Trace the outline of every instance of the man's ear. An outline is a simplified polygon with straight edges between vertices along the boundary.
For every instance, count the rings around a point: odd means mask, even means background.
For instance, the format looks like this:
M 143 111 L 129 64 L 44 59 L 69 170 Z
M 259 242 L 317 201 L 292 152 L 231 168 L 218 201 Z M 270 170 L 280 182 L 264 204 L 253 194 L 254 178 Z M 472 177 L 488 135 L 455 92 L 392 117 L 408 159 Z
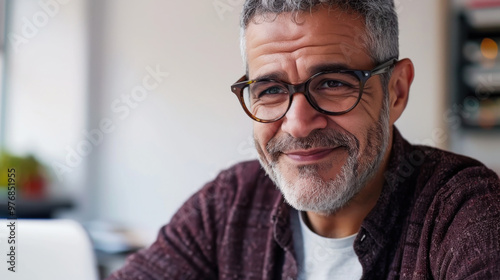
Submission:
M 392 73 L 388 88 L 389 94 L 389 99 L 390 121 L 391 127 L 401 115 L 406 107 L 409 97 L 409 92 L 414 76 L 414 68 L 413 64 L 411 60 L 406 58 L 399 61 L 395 66 Z

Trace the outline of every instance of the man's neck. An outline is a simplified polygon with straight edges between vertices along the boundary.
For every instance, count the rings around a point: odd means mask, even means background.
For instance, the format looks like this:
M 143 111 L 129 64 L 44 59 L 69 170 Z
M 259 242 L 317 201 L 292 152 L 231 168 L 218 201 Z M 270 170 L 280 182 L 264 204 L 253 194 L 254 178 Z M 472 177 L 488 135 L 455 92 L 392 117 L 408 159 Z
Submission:
M 340 210 L 333 214 L 327 216 L 310 211 L 305 213 L 307 218 L 306 223 L 312 231 L 323 237 L 334 238 L 340 238 L 352 235 L 358 232 L 364 219 L 373 208 L 378 200 L 380 193 L 377 196 L 360 204 L 353 202 L 348 206 Z

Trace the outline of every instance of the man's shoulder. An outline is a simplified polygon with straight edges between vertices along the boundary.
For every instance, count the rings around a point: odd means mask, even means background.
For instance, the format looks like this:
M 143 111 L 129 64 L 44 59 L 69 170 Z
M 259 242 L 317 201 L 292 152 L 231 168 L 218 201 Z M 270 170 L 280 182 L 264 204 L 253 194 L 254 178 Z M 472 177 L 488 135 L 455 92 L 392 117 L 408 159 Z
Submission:
M 393 154 L 387 176 L 390 179 L 398 179 L 391 182 L 396 184 L 403 182 L 408 183 L 412 181 L 417 184 L 417 189 L 425 186 L 428 188 L 438 189 L 447 183 L 461 188 L 459 181 L 478 182 L 484 182 L 499 185 L 498 175 L 479 161 L 470 157 L 433 147 L 421 145 L 413 145 L 406 141 L 396 129 L 394 134 L 395 138 Z
M 500 248 L 498 244 L 500 208 L 500 181 L 497 174 L 480 162 L 472 158 L 428 146 L 410 144 L 397 134 L 388 176 L 388 186 L 392 186 L 393 194 L 389 209 L 388 216 L 399 210 L 405 221 L 402 230 L 403 234 L 398 250 L 406 252 L 403 260 L 395 260 L 401 264 L 401 274 L 414 275 L 420 274 L 427 275 L 431 273 L 436 278 L 465 279 L 464 275 L 488 273 L 488 269 L 497 267 Z M 480 279 L 491 279 L 486 276 Z M 399 206 L 394 209 L 395 202 Z
M 470 204 L 474 204 L 474 207 L 485 208 L 490 203 L 500 200 L 500 180 L 497 174 L 479 161 L 470 157 L 432 147 L 417 145 L 412 145 L 412 151 L 423 156 L 420 166 L 415 168 L 418 175 L 415 176 L 417 205 L 421 203 L 427 207 L 435 206 L 441 208 L 454 208 L 456 212 Z M 496 212 L 500 211 L 500 207 L 496 206 Z M 482 200 L 482 204 L 477 202 Z M 487 200 L 488 204 L 484 204 Z
M 261 166 L 258 160 L 251 160 L 238 163 L 220 172 L 215 179 L 209 182 L 193 196 L 211 197 L 213 199 L 226 200 L 223 202 L 235 204 L 253 206 L 267 203 L 272 204 L 281 197 L 281 194 L 272 181 L 267 175 Z
M 223 228 L 229 223 L 235 222 L 240 224 L 245 222 L 245 215 L 253 216 L 256 212 L 261 211 L 263 216 L 270 216 L 277 203 L 281 198 L 281 193 L 277 189 L 261 167 L 258 161 L 246 161 L 234 165 L 220 172 L 215 179 L 207 183 L 199 190 L 192 195 L 180 208 L 171 220 L 170 225 L 189 224 L 195 227 L 200 225 L 198 223 L 206 220 L 216 224 L 219 229 L 223 231 Z
M 272 183 L 266 173 L 261 166 L 258 160 L 250 160 L 237 163 L 228 168 L 223 170 L 217 175 L 215 179 L 207 184 L 208 185 L 215 184 L 222 187 L 237 188 L 244 188 L 266 186 Z
M 414 197 L 415 206 L 422 211 L 429 208 L 431 204 L 440 203 L 454 203 L 460 206 L 466 200 L 500 197 L 500 181 L 497 174 L 479 161 L 473 158 L 429 146 L 409 144 L 396 130 L 393 154 L 391 158 L 390 167 L 385 175 L 388 183 L 398 189 L 404 188 L 405 197 Z
M 422 164 L 420 172 L 428 175 L 429 182 L 434 182 L 437 184 L 447 184 L 463 188 L 464 187 L 472 187 L 467 185 L 463 187 L 462 183 L 474 183 L 474 186 L 484 185 L 485 182 L 488 185 L 498 185 L 500 182 L 497 174 L 479 161 L 473 158 L 436 148 L 432 147 L 416 145 L 413 150 L 420 151 L 425 156 L 425 160 Z
M 448 266 L 447 277 L 455 279 L 463 279 L 463 275 L 467 275 L 477 270 L 483 273 L 497 266 L 499 249 L 498 242 L 498 236 L 500 229 L 497 224 L 500 216 L 500 181 L 497 174 L 480 162 L 472 158 L 442 150 L 423 146 L 412 146 L 426 155 L 426 160 L 422 165 L 418 179 L 416 196 L 410 220 L 413 229 L 421 227 L 419 232 L 412 231 L 416 239 L 412 241 L 421 243 L 426 249 L 415 252 L 416 258 L 427 259 L 436 279 L 440 275 L 446 275 L 442 268 Z
M 245 181 L 251 181 L 258 177 L 266 175 L 264 170 L 262 169 L 261 165 L 258 160 L 249 160 L 247 161 L 243 161 L 235 164 L 225 169 L 220 172 L 216 179 L 219 179 L 221 176 L 226 178 L 230 177 L 234 179 L 239 179 Z

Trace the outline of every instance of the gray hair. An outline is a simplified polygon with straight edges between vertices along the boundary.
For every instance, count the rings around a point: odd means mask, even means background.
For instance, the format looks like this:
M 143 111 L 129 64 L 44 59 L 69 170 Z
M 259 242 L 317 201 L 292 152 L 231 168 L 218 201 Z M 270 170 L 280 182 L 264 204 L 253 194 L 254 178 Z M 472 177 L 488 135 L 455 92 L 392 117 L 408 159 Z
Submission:
M 376 65 L 384 62 L 390 59 L 399 57 L 398 28 L 398 19 L 393 0 L 246 0 L 242 12 L 240 24 L 240 40 L 242 57 L 246 66 L 246 45 L 245 32 L 251 20 L 257 15 L 272 14 L 276 15 L 289 12 L 297 14 L 302 11 L 312 11 L 320 4 L 333 8 L 334 7 L 346 12 L 355 12 L 364 18 L 365 30 L 362 39 L 365 48 Z M 382 83 L 385 91 L 390 77 L 390 72 L 382 75 Z

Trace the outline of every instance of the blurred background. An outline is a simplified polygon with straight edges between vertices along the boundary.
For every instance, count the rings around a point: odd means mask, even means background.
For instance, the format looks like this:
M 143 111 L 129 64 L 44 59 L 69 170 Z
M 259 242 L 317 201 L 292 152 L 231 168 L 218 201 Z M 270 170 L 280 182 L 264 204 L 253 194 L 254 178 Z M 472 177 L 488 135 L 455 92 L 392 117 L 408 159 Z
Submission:
M 243 0 L 128 1 L 110 0 L 1 0 L 0 83 L 0 217 L 7 217 L 7 168 L 17 167 L 17 214 L 18 218 L 64 218 L 79 221 L 88 230 L 97 253 L 101 275 L 105 276 L 122 265 L 125 255 L 152 242 L 161 226 L 165 224 L 185 200 L 219 172 L 237 162 L 256 158 L 251 135 L 251 122 L 228 87 L 244 73 L 239 47 L 239 15 Z M 400 20 L 400 40 L 401 58 L 408 57 L 414 62 L 416 74 L 407 109 L 396 125 L 409 142 L 435 146 L 477 158 L 500 174 L 500 57 L 497 52 L 500 41 L 500 0 L 447 1 L 423 0 L 395 0 Z

